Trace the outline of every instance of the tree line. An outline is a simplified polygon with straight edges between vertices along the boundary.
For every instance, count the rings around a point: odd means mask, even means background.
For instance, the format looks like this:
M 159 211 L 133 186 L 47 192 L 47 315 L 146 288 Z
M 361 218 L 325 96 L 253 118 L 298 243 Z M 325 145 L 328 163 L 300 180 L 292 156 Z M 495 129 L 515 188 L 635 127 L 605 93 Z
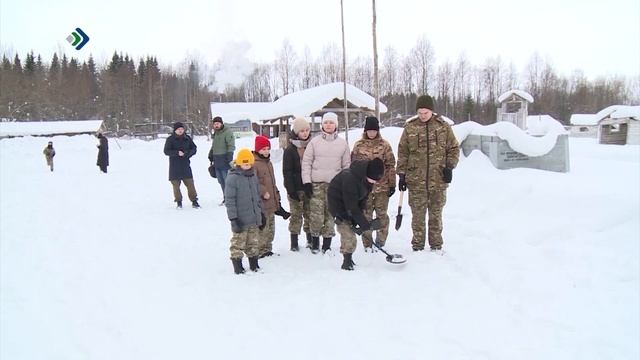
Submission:
M 295 91 L 342 80 L 342 52 L 336 44 L 327 44 L 316 58 L 307 47 L 299 55 L 288 41 L 284 40 L 273 61 L 253 64 L 231 84 L 216 78 L 216 74 L 239 70 L 226 69 L 226 63 L 219 60 L 212 68 L 196 60 L 187 60 L 180 72 L 170 67 L 160 68 L 156 57 L 150 56 L 136 60 L 126 54 L 115 52 L 106 64 L 97 66 L 92 56 L 81 63 L 75 58 L 55 55 L 46 63 L 31 51 L 22 62 L 18 54 L 12 57 L 3 55 L 0 67 L 0 118 L 12 120 L 104 119 L 109 130 L 133 130 L 136 124 L 155 122 L 169 123 L 180 120 L 193 123 L 195 132 L 204 132 L 213 114 L 209 113 L 209 102 L 268 102 Z M 498 57 L 489 58 L 481 65 L 472 64 L 463 53 L 454 61 L 446 60 L 436 63 L 436 53 L 427 38 L 422 36 L 408 54 L 400 54 L 392 47 L 384 48 L 379 68 L 380 98 L 389 111 L 381 116 L 384 124 L 415 113 L 414 105 L 418 95 L 429 93 L 436 99 L 436 111 L 458 122 L 471 120 L 486 124 L 495 122 L 498 96 L 507 90 L 519 88 L 530 93 L 536 101 L 528 107 L 530 114 L 548 114 L 566 124 L 573 113 L 594 113 L 612 104 L 637 104 L 640 99 L 640 77 L 604 76 L 591 80 L 578 70 L 569 76 L 558 74 L 551 62 L 534 53 L 523 72 L 518 72 L 513 64 L 506 64 Z M 373 61 L 371 57 L 356 57 L 347 64 L 347 82 L 373 95 Z

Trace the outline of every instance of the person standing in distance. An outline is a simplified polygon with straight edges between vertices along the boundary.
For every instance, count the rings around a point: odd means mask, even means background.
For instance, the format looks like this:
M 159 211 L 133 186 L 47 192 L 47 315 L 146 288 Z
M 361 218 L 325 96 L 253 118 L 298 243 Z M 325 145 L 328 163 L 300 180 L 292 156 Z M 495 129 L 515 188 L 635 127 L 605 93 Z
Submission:
M 106 137 L 101 133 L 97 133 L 97 137 L 99 142 L 97 145 L 98 150 L 97 161 L 97 165 L 103 173 L 107 173 L 107 168 L 109 164 L 108 141 Z
M 192 171 L 190 165 L 190 158 L 196 154 L 197 148 L 191 137 L 186 134 L 184 126 L 182 122 L 177 122 L 173 125 L 174 133 L 166 139 L 164 149 L 165 155 L 169 156 L 169 179 L 173 188 L 174 198 L 178 208 L 182 208 L 182 194 L 180 190 L 180 185 L 183 181 L 187 189 L 189 198 L 192 202 L 193 208 L 200 208 L 197 198 L 197 194 L 193 179 Z
M 434 112 L 434 101 L 429 95 L 422 95 L 417 100 L 416 109 L 417 115 L 407 120 L 398 145 L 398 159 L 396 171 L 399 177 L 398 188 L 401 191 L 409 190 L 409 203 L 412 214 L 412 247 L 414 251 L 423 251 L 425 246 L 425 217 L 428 210 L 428 240 L 431 251 L 441 251 L 443 243 L 442 234 L 442 211 L 446 201 L 446 191 L 449 184 L 452 180 L 452 173 L 459 160 L 459 144 L 450 126 L 441 116 Z
M 47 146 L 44 148 L 43 153 L 45 156 L 47 164 L 49 167 L 51 172 L 54 172 L 53 159 L 55 155 L 55 148 L 54 150 L 52 141 L 49 141 Z
M 215 165 L 216 177 L 224 195 L 226 180 L 228 172 L 231 168 L 231 163 L 233 160 L 233 156 L 235 149 L 235 137 L 232 130 L 224 125 L 222 118 L 219 116 L 213 117 L 213 125 L 214 133 L 212 139 L 212 145 L 207 158 Z M 220 205 L 224 205 L 224 197 L 223 199 Z

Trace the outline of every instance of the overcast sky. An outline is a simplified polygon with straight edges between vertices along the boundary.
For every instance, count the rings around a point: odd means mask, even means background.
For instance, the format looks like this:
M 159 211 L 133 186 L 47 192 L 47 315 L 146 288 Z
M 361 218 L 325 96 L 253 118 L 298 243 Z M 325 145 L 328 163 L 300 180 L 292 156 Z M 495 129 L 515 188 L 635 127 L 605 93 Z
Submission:
M 47 63 L 54 51 L 64 51 L 67 55 L 86 59 L 91 52 L 99 62 L 107 61 L 115 49 L 135 56 L 156 55 L 162 64 L 179 64 L 188 56 L 195 56 L 212 63 L 220 57 L 226 45 L 247 49 L 245 55 L 249 60 L 272 61 L 286 37 L 300 56 L 308 46 L 313 56 L 320 55 L 323 47 L 332 42 L 341 46 L 340 0 L 236 0 L 182 1 L 88 0 L 0 0 L 0 52 L 18 53 L 22 59 L 29 50 L 42 54 Z M 379 55 L 388 46 L 392 46 L 401 54 L 407 54 L 422 34 L 432 42 L 438 64 L 447 59 L 455 61 L 462 52 L 473 64 L 480 65 L 489 57 L 500 56 L 505 64 L 513 62 L 518 71 L 522 71 L 533 53 L 537 52 L 552 63 L 559 72 L 567 75 L 578 68 L 591 78 L 601 75 L 640 75 L 640 0 L 539 0 L 533 1 L 487 0 L 432 1 L 426 0 L 377 0 Z M 345 0 L 345 26 L 348 60 L 360 55 L 369 56 L 372 52 L 371 27 L 372 5 L 370 0 Z M 77 26 L 83 29 L 92 39 L 79 52 L 64 40 Z

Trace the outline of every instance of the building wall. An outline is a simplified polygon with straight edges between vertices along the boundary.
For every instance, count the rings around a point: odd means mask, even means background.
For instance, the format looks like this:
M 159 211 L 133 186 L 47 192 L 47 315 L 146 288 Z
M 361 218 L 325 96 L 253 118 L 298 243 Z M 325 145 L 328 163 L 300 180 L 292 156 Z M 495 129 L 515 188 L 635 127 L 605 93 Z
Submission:
M 636 120 L 630 120 L 629 123 L 627 137 L 627 144 L 632 145 L 640 145 L 640 121 Z
M 627 138 L 629 130 L 629 125 L 630 119 L 626 118 L 622 119 L 612 119 L 608 118 L 600 121 L 599 126 L 599 144 L 608 144 L 623 145 L 627 144 Z M 633 128 L 632 131 L 636 131 Z M 636 122 L 638 121 L 630 120 Z
M 598 136 L 598 126 L 596 125 L 572 125 L 570 128 L 570 136 L 575 137 L 597 138 Z

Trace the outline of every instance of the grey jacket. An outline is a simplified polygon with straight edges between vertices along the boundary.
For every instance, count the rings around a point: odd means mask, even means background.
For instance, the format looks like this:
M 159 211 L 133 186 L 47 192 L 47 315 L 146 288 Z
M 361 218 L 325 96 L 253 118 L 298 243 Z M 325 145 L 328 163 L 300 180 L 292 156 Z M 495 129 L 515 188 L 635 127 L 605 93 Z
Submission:
M 337 131 L 331 134 L 323 133 L 314 137 L 307 145 L 302 161 L 302 183 L 315 183 L 319 182 L 328 183 L 342 170 L 349 168 L 351 160 L 349 147 L 345 140 L 339 137 Z
M 224 191 L 225 199 L 225 204 L 229 220 L 233 219 L 237 219 L 240 226 L 244 231 L 251 226 L 260 226 L 262 223 L 262 204 L 258 180 L 253 168 L 246 171 L 238 167 L 234 167 L 229 171 Z

